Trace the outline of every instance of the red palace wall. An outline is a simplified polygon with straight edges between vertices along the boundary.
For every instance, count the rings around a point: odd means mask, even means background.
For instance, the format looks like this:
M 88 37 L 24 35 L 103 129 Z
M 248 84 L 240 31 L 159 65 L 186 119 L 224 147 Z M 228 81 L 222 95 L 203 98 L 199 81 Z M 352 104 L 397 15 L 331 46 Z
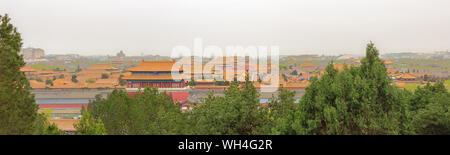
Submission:
M 143 88 L 147 87 L 162 88 L 184 88 L 185 86 L 184 82 L 128 82 L 127 85 L 128 88 Z

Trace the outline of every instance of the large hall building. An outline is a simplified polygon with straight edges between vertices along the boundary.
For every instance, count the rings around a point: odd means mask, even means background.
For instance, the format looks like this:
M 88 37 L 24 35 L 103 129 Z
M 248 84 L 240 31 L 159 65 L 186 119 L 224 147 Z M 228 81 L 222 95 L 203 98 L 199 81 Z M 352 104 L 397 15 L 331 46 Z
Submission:
M 182 77 L 183 71 L 181 65 L 176 64 L 175 61 L 143 61 L 138 66 L 127 69 L 131 72 L 131 75 L 122 78 L 127 81 L 127 89 L 135 89 L 148 87 L 152 87 L 160 89 L 164 89 L 168 90 L 175 89 L 182 89 L 186 88 L 186 83 Z M 171 74 L 173 65 L 181 76 L 175 76 Z

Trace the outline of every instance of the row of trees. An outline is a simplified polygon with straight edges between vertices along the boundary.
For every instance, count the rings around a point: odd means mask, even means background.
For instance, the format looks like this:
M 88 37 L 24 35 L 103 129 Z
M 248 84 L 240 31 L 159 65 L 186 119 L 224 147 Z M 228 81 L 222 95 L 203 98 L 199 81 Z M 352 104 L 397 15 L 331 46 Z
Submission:
M 107 134 L 120 135 L 151 134 L 235 134 L 243 135 L 258 134 L 433 134 L 450 134 L 450 95 L 442 82 L 434 85 L 428 84 L 424 88 L 419 88 L 414 92 L 409 92 L 392 86 L 385 67 L 379 56 L 378 50 L 369 42 L 366 51 L 366 57 L 361 60 L 361 66 L 346 68 L 342 71 L 334 70 L 332 61 L 326 69 L 326 73 L 319 79 L 313 79 L 299 103 L 295 103 L 294 92 L 281 87 L 277 96 L 272 99 L 267 107 L 261 107 L 259 103 L 259 93 L 247 77 L 244 83 L 232 82 L 225 92 L 225 96 L 214 96 L 212 93 L 202 100 L 200 106 L 193 106 L 200 103 L 192 103 L 194 110 L 182 112 L 179 106 L 173 103 L 172 98 L 164 92 L 160 92 L 152 88 L 146 88 L 132 96 L 121 90 L 115 90 L 105 98 L 98 97 L 89 104 L 88 108 L 82 110 L 82 118 L 79 123 L 75 124 L 79 134 L 90 135 L 103 135 Z M 25 64 L 19 52 L 22 44 L 20 35 L 17 31 L 9 22 L 8 16 L 2 16 L 0 26 L 0 134 L 64 134 L 54 124 L 50 124 L 43 115 L 37 112 L 38 108 L 33 95 L 29 92 L 31 88 L 24 74 L 20 69 Z
M 334 68 L 332 62 L 326 67 L 326 72 L 321 79 L 313 79 L 299 103 L 295 103 L 294 92 L 280 87 L 277 97 L 273 97 L 268 107 L 261 107 L 259 103 L 259 93 L 247 77 L 246 82 L 241 84 L 234 82 L 226 90 L 224 96 L 215 96 L 211 94 L 192 110 L 187 112 L 181 112 L 180 107 L 176 106 L 164 92 L 159 93 L 156 89 L 147 88 L 132 97 L 125 92 L 117 89 L 105 99 L 98 99 L 90 104 L 88 109 L 83 112 L 89 114 L 82 119 L 92 119 L 87 126 L 104 125 L 106 130 L 100 134 L 230 134 L 234 135 L 269 134 L 369 134 L 450 134 L 450 95 L 442 82 L 433 85 L 429 84 L 412 92 L 400 89 L 392 85 L 383 61 L 379 58 L 379 54 L 373 43 L 369 43 L 366 50 L 366 57 L 362 59 L 360 67 L 352 67 L 339 71 Z M 80 130 L 80 134 L 98 133 L 98 126 L 90 130 L 85 128 Z

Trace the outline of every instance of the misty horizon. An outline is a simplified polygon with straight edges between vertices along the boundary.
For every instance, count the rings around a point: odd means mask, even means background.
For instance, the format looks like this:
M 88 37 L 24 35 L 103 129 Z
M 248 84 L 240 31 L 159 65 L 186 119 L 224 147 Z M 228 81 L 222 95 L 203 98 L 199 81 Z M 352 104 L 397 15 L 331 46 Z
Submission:
M 204 46 L 215 45 L 223 48 L 227 46 L 280 46 L 280 55 L 299 55 L 306 54 L 329 55 L 350 54 L 363 56 L 367 42 L 373 41 L 377 46 L 382 54 L 389 53 L 410 52 L 425 53 L 439 51 L 448 51 L 450 47 L 450 1 L 442 0 L 399 0 L 395 1 L 379 0 L 345 0 L 336 2 L 331 0 L 303 1 L 275 0 L 251 0 L 245 1 L 205 0 L 183 1 L 179 0 L 151 1 L 147 2 L 134 0 L 130 1 L 108 1 L 104 0 L 90 1 L 85 0 L 77 1 L 63 1 L 49 0 L 39 1 L 17 0 L 0 1 L 0 14 L 8 14 L 12 19 L 12 23 L 17 27 L 23 38 L 23 48 L 31 47 L 44 49 L 47 54 L 113 55 L 122 50 L 129 56 L 152 55 L 169 56 L 173 47 L 181 45 L 192 48 L 194 38 L 201 37 L 204 41 Z

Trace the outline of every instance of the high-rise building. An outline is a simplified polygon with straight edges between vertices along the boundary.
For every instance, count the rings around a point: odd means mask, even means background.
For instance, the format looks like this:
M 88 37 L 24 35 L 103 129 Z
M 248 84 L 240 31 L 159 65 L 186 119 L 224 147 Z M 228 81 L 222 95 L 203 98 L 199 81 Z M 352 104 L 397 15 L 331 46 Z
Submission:
M 45 55 L 45 51 L 43 49 L 37 48 L 25 48 L 21 50 L 21 52 L 23 55 L 24 59 L 39 59 Z

